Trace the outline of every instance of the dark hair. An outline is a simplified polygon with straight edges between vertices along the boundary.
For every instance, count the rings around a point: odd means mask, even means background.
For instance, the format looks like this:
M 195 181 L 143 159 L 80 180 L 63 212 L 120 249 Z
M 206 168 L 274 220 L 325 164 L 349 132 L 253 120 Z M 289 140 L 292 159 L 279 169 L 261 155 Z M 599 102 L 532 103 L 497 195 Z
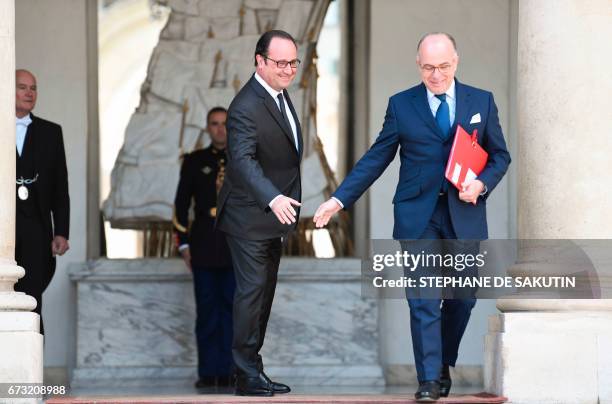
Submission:
M 455 51 L 457 53 L 457 49 L 456 42 L 453 36 L 445 32 L 430 32 L 426 34 L 425 34 L 419 41 L 417 45 L 417 53 L 419 52 L 420 48 L 421 45 L 424 40 L 430 36 L 437 35 L 442 35 L 449 39 L 452 44 Z
M 294 38 L 290 34 L 285 31 L 279 30 L 271 30 L 266 32 L 261 36 L 257 42 L 255 50 L 254 59 L 254 63 L 257 67 L 257 62 L 256 55 L 259 55 L 263 57 L 267 57 L 268 55 L 269 46 L 273 38 L 280 38 L 284 39 L 289 40 L 294 44 L 297 50 L 297 44 Z
M 220 112 L 227 113 L 227 109 L 223 107 L 219 106 L 217 106 L 210 109 L 207 114 L 206 121 L 207 126 L 208 124 L 208 123 L 212 114 Z

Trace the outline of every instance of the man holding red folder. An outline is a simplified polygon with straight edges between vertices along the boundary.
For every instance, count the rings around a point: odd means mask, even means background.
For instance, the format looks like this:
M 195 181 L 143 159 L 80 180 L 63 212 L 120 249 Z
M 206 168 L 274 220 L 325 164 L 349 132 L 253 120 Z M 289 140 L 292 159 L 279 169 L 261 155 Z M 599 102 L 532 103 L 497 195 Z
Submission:
M 398 185 L 393 199 L 394 209 L 394 239 L 401 240 L 436 239 L 460 239 L 483 240 L 488 237 L 486 217 L 486 200 L 507 171 L 511 159 L 506 147 L 492 93 L 460 83 L 455 77 L 459 58 L 454 39 L 447 33 L 429 33 L 418 42 L 416 62 L 422 78 L 421 84 L 392 96 L 389 101 L 383 127 L 376 141 L 354 167 L 329 200 L 319 207 L 314 218 L 317 227 L 325 226 L 333 215 L 341 209 L 350 207 L 383 172 L 395 157 L 399 146 L 401 166 Z M 475 299 L 410 299 L 411 330 L 419 387 L 415 395 L 418 402 L 431 402 L 449 394 L 451 384 L 449 366 L 455 366 L 460 341 L 466 328 Z M 488 160 L 482 172 L 474 179 L 463 184 L 463 191 L 456 190 L 445 177 L 445 169 L 458 124 L 470 134 L 476 128 L 478 144 L 488 153 Z

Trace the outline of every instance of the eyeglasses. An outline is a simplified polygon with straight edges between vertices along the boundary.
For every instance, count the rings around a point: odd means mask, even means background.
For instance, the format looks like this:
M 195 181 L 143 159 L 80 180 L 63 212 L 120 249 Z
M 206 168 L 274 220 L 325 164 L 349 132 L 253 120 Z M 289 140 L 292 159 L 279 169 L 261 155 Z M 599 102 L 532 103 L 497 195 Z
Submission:
M 301 62 L 299 59 L 295 59 L 290 61 L 282 60 L 278 61 L 270 58 L 266 56 L 262 56 L 266 59 L 275 62 L 278 68 L 280 69 L 284 69 L 289 65 L 293 69 L 297 69 Z
M 427 64 L 425 65 L 420 66 L 420 67 L 425 73 L 430 74 L 428 75 L 433 74 L 437 68 L 439 72 L 444 75 L 448 74 L 451 71 L 452 65 L 447 63 L 439 66 L 435 66 Z

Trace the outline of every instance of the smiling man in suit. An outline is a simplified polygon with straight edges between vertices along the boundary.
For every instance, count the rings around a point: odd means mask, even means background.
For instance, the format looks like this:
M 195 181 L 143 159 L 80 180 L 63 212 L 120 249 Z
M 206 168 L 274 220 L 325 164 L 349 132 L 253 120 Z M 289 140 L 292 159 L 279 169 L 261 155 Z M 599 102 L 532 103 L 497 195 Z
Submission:
M 70 208 L 66 162 L 61 126 L 35 116 L 31 111 L 35 108 L 37 97 L 37 85 L 35 76 L 27 70 L 16 70 L 16 178 L 17 188 L 15 257 L 17 264 L 25 269 L 25 276 L 19 280 L 15 286 L 15 290 L 24 292 L 37 299 L 37 305 L 34 311 L 40 315 L 42 311 L 42 295 L 54 275 L 57 255 L 63 255 L 69 248 L 69 216 Z M 44 331 L 41 317 L 41 334 Z
M 511 159 L 506 147 L 492 93 L 460 83 L 455 77 L 459 59 L 454 38 L 447 33 L 431 33 L 424 36 L 417 45 L 416 63 L 423 83 L 390 97 L 382 130 L 375 142 L 355 166 L 329 200 L 319 207 L 313 218 L 318 228 L 326 225 L 332 216 L 341 209 L 350 207 L 384 171 L 394 158 L 399 147 L 401 165 L 398 184 L 394 198 L 394 223 L 393 238 L 400 240 L 461 239 L 482 240 L 488 237 L 486 217 L 486 200 L 507 171 Z M 476 299 L 423 299 L 409 298 L 412 340 L 419 385 L 415 396 L 418 402 L 430 402 L 449 394 L 451 383 L 449 366 L 455 366 L 460 342 Z M 458 123 L 470 133 L 478 129 L 478 142 L 488 153 L 488 163 L 477 178 L 463 185 L 463 191 L 459 193 L 445 178 L 445 169 Z
M 291 35 L 283 31 L 274 30 L 264 33 L 258 40 L 255 51 L 256 72 L 235 97 L 228 110 L 227 128 L 228 132 L 227 159 L 225 180 L 218 199 L 218 228 L 226 233 L 234 267 L 236 282 L 233 313 L 234 319 L 233 357 L 237 372 L 236 394 L 267 396 L 291 391 L 288 386 L 271 381 L 264 372 L 263 362 L 259 352 L 263 344 L 274 295 L 283 239 L 297 224 L 301 195 L 300 162 L 303 148 L 299 119 L 286 90 L 294 79 L 300 62 L 297 58 L 297 45 Z

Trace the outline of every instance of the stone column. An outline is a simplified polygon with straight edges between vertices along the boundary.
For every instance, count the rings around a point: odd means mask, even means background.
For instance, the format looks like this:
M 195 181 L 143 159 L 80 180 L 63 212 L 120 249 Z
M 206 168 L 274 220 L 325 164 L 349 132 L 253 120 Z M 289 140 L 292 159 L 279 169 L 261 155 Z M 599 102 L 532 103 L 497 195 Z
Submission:
M 612 111 L 610 99 L 612 92 L 612 77 L 609 72 L 612 61 L 612 3 L 608 0 L 519 0 L 518 53 L 518 104 L 519 152 L 514 160 L 518 167 L 518 236 L 522 239 L 610 239 L 612 235 L 612 174 Z M 489 391 L 506 396 L 512 402 L 598 403 L 612 401 L 612 300 L 560 300 L 548 299 L 520 300 L 502 299 L 496 304 L 501 313 L 491 318 L 485 344 L 485 388 Z M 538 273 L 547 264 L 544 256 L 523 256 L 519 267 Z
M 0 190 L 0 262 L 0 359 L 0 383 L 42 383 L 43 368 L 42 366 L 43 338 L 39 331 L 39 315 L 30 311 L 36 307 L 36 300 L 32 297 L 14 291 L 14 285 L 25 273 L 23 268 L 17 266 L 14 259 L 15 237 L 15 204 L 16 198 L 15 165 L 15 59 L 14 0 L 0 0 L 0 77 L 4 78 L 0 82 Z M 0 400 L 5 400 L 7 396 L 1 395 Z

